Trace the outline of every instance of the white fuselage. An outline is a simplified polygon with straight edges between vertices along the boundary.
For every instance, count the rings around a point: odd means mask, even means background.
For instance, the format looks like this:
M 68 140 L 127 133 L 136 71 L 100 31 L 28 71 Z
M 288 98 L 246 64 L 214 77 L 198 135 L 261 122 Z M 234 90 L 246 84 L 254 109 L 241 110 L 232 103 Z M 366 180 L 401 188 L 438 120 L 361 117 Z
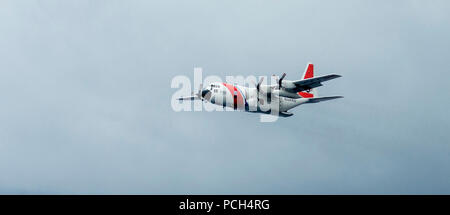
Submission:
M 236 110 L 241 110 L 251 112 L 260 112 L 267 113 L 276 111 L 281 113 L 293 108 L 304 103 L 308 102 L 309 98 L 303 98 L 299 95 L 294 93 L 290 93 L 283 90 L 279 90 L 274 88 L 264 90 L 267 92 L 268 90 L 272 91 L 266 94 L 263 90 L 260 90 L 259 96 L 256 88 L 250 88 L 237 85 L 233 85 L 226 83 L 215 82 L 210 84 L 203 89 L 204 92 L 202 98 L 213 104 L 232 108 Z

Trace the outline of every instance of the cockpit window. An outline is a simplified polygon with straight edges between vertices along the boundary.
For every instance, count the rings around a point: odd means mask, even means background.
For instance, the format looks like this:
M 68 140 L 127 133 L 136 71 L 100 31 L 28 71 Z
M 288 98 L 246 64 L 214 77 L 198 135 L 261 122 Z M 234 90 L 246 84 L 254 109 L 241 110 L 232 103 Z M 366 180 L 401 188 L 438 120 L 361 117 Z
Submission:
M 215 84 L 211 84 L 211 89 L 215 88 L 219 88 L 220 86 Z

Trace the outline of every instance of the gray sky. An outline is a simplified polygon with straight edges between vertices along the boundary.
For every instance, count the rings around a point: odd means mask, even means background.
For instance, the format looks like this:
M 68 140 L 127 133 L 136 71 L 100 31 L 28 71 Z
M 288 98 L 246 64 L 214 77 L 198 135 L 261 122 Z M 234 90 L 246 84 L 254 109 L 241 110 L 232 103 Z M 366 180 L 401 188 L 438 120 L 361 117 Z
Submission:
M 399 194 L 450 194 L 450 118 L 449 113 L 450 3 L 446 1 L 212 1 L 11 1 L 0 1 L 0 171 L 0 193 L 91 194 Z M 176 90 L 170 88 L 171 79 L 177 75 L 193 76 L 193 67 L 202 67 L 204 75 L 266 75 L 288 73 L 287 78 L 298 79 L 308 61 L 315 63 L 316 74 L 338 73 L 344 76 L 318 89 L 321 95 L 344 95 L 344 99 L 297 107 L 293 117 L 281 119 L 275 123 L 260 123 L 258 114 L 223 112 L 173 112 L 169 101 Z

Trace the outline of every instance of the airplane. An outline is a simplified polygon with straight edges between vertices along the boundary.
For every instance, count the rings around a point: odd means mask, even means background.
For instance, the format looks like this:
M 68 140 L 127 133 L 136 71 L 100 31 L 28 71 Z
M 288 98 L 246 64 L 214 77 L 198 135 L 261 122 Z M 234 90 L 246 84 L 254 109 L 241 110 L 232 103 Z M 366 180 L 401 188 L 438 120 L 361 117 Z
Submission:
M 238 110 L 249 112 L 268 114 L 276 114 L 283 117 L 289 117 L 294 114 L 288 111 L 302 104 L 315 103 L 341 98 L 344 96 L 333 96 L 319 97 L 316 88 L 322 86 L 322 82 L 328 81 L 342 76 L 334 74 L 314 77 L 314 64 L 308 63 L 300 80 L 285 80 L 286 73 L 282 74 L 281 78 L 277 79 L 277 84 L 271 85 L 262 85 L 264 78 L 263 76 L 253 88 L 226 83 L 214 82 L 204 88 L 200 85 L 198 93 L 185 97 L 178 98 L 178 100 L 199 100 L 206 101 L 219 106 L 232 108 Z M 272 101 L 278 101 L 273 104 Z

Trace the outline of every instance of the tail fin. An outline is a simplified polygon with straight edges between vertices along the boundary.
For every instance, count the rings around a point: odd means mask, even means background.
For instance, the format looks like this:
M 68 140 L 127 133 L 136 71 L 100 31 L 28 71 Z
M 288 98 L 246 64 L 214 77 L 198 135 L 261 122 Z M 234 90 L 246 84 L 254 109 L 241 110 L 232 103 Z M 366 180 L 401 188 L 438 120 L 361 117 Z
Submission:
M 302 78 L 301 80 L 312 78 L 314 77 L 314 66 L 311 62 L 309 63 L 308 63 L 302 76 Z M 309 98 L 318 97 L 318 94 L 316 89 L 315 88 L 308 91 L 304 91 L 298 92 L 298 96 L 299 95 L 304 98 Z
M 312 63 L 308 63 L 303 74 L 302 79 L 302 80 L 305 79 L 313 78 L 314 76 L 314 65 Z

